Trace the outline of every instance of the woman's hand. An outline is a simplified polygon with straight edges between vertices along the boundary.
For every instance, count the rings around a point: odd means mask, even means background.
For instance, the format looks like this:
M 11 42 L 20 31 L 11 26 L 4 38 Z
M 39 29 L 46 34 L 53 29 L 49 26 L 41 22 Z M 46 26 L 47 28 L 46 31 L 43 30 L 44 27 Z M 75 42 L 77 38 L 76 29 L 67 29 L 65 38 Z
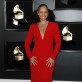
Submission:
M 49 68 L 50 65 L 50 67 L 54 65 L 54 60 L 53 59 L 49 57 L 46 61 L 47 61 L 46 66 L 47 64 Z
M 38 61 L 35 59 L 38 57 L 32 56 L 31 60 L 30 58 L 31 66 L 33 63 L 34 66 L 37 65 Z

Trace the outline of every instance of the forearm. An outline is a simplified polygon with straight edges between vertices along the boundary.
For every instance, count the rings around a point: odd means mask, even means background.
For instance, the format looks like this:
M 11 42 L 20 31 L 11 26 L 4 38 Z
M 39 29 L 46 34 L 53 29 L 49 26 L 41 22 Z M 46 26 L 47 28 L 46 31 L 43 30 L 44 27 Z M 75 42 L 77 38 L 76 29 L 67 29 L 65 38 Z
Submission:
M 32 53 L 30 49 L 30 45 L 32 41 L 33 37 L 33 26 L 31 25 L 30 27 L 27 35 L 26 38 L 24 45 L 24 46 L 26 53 L 27 57 L 30 59 L 32 57 Z
M 54 27 L 54 40 L 55 46 L 53 52 L 50 57 L 55 60 L 57 55 L 58 55 L 59 51 L 60 51 L 61 43 L 61 36 L 60 31 L 57 23 Z

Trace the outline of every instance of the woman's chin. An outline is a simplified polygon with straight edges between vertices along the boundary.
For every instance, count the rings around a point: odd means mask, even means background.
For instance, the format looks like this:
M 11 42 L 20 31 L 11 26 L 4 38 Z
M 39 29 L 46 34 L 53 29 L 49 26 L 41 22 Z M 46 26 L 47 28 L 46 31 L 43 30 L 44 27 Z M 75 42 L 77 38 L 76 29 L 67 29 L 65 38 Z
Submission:
M 45 21 L 47 19 L 41 19 L 41 21 Z

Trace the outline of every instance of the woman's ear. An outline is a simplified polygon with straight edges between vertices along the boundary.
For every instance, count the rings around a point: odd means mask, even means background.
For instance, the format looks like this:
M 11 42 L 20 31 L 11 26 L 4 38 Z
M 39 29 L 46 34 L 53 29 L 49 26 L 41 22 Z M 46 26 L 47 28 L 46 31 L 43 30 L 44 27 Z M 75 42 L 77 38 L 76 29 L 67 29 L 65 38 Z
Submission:
M 37 16 L 39 14 L 37 10 Z

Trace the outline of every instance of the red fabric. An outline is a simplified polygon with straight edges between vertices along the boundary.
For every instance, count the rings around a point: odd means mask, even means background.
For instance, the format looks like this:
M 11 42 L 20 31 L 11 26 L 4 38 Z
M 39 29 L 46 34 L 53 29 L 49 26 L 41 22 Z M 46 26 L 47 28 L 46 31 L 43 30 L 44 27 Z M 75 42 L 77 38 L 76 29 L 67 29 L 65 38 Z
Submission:
M 52 82 L 52 73 L 54 69 L 55 65 L 51 67 L 49 67 L 46 65 L 47 61 L 46 60 L 50 57 L 54 59 L 55 61 L 56 57 L 57 56 L 61 46 L 61 37 L 59 28 L 57 23 L 55 22 L 49 22 L 44 35 L 44 38 L 42 39 L 39 28 L 38 27 L 38 23 L 32 24 L 30 26 L 25 42 L 24 46 L 27 56 L 29 59 L 33 56 L 36 56 L 37 58 L 38 63 L 37 64 L 36 66 L 30 64 L 31 72 L 31 82 Z M 30 49 L 30 45 L 33 38 L 34 40 L 34 47 L 32 51 Z M 53 48 L 53 42 L 55 42 L 55 48 Z

